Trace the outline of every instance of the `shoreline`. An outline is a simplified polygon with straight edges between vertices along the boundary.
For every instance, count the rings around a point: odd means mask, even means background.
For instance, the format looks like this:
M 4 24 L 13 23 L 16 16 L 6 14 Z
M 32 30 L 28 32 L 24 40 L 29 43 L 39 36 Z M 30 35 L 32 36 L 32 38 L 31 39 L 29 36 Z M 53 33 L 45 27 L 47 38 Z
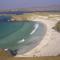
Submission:
M 23 55 L 16 55 L 15 57 L 33 57 L 33 56 L 54 56 L 54 55 L 57 55 L 53 52 L 53 53 L 51 53 L 53 50 L 51 50 L 51 52 L 50 52 L 50 49 L 48 48 L 50 46 L 50 47 L 53 49 L 54 45 L 51 47 L 50 43 L 51 44 L 51 42 L 54 43 L 52 42 L 51 35 L 53 34 L 54 36 L 55 32 L 58 34 L 59 33 L 52 29 L 53 26 L 55 26 L 56 23 L 57 23 L 58 20 L 43 20 L 43 19 L 40 19 L 40 17 L 38 16 L 39 17 L 33 20 L 33 21 L 39 21 L 45 24 L 45 25 L 47 25 L 47 31 L 46 34 L 42 40 L 39 44 L 39 45 L 32 49 L 31 51 L 28 52 L 23 54 Z M 54 40 L 54 37 L 53 40 Z M 50 41 L 51 41 L 51 42 Z M 49 51 L 49 52 L 48 52 Z M 57 54 L 58 54 L 58 53 Z
M 40 22 L 40 23 L 38 22 L 35 24 L 36 25 L 35 29 L 32 31 L 32 34 L 30 32 L 31 36 L 29 38 L 30 41 L 28 41 L 26 42 L 27 45 L 24 46 L 24 47 L 21 48 L 21 49 L 18 49 L 18 55 L 23 54 L 29 51 L 31 51 L 32 49 L 35 48 L 41 41 L 45 35 L 46 32 L 46 26 Z M 37 28 L 39 24 L 39 28 L 37 29 Z M 36 24 L 38 24 L 37 26 Z M 42 28 L 41 28 L 42 25 Z M 43 30 L 40 29 L 43 29 Z M 40 31 L 41 30 L 41 32 Z M 42 31 L 44 31 L 42 32 Z M 40 33 L 42 33 L 40 34 Z M 40 41 L 38 42 L 38 41 Z M 29 42 L 27 43 L 27 42 Z M 28 43 L 30 43 L 28 44 Z M 19 52 L 19 51 L 21 51 Z M 23 52 L 25 52 L 23 53 Z M 36 29 L 37 29 L 37 30 Z M 36 31 L 36 32 L 35 32 Z M 35 32 L 35 33 L 34 32 Z M 40 33 L 39 33 L 40 32 Z M 33 33 L 34 33 L 34 34 Z M 27 39 L 28 40 L 28 39 Z

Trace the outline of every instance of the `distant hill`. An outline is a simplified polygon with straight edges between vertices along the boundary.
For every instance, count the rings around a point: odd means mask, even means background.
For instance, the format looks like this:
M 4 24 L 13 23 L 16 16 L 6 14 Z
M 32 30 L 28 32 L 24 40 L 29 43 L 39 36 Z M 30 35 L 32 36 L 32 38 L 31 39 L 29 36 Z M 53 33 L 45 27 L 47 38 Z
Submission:
M 58 5 L 54 4 L 56 5 L 51 5 L 44 7 L 38 7 L 34 6 L 36 7 L 24 8 L 19 8 L 6 10 L 0 10 L 0 14 L 21 14 L 26 13 L 39 12 L 43 12 L 44 11 L 51 12 L 55 11 L 56 12 L 60 12 L 60 5 Z

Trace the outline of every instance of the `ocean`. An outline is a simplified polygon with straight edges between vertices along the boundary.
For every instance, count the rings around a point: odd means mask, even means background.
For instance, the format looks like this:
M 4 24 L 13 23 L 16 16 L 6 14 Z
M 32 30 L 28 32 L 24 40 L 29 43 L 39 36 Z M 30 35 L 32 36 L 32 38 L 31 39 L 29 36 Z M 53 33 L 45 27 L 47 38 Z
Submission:
M 7 48 L 12 50 L 19 49 L 17 48 L 21 49 L 25 47 L 23 46 L 27 46 L 31 48 L 32 44 L 34 44 L 33 41 L 39 41 L 36 39 L 40 38 L 39 39 L 40 42 L 45 34 L 46 30 L 46 29 L 44 24 L 37 21 L 33 22 L 35 21 L 21 21 L 19 22 L 0 22 L 0 48 L 5 48 L 3 49 Z M 37 43 L 38 42 L 36 42 L 36 43 Z M 31 45 L 31 46 L 30 47 L 30 45 Z

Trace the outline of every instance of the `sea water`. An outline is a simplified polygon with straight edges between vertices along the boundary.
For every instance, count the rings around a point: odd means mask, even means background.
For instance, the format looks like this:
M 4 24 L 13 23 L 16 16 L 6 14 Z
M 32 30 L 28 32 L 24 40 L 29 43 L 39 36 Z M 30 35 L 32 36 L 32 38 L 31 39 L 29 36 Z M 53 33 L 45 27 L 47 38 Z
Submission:
M 44 26 L 45 25 L 39 22 L 36 21 L 34 22 L 34 21 L 20 21 L 20 22 L 15 21 L 15 22 L 9 22 L 8 20 L 7 21 L 6 22 L 4 21 L 4 22 L 0 22 L 0 48 L 4 48 L 5 49 L 5 48 L 12 49 L 13 51 L 14 49 L 18 49 L 18 48 L 21 49 L 21 48 L 24 48 L 24 46 L 28 46 L 28 47 L 30 46 L 31 49 L 32 44 L 34 44 L 32 41 L 34 41 L 34 40 L 39 41 L 37 40 L 38 39 L 38 36 L 41 41 L 41 38 L 43 37 L 46 31 L 45 31 L 45 26 Z M 37 37 L 37 39 L 36 38 Z M 8 21 L 8 22 L 7 21 Z M 31 45 L 31 46 L 30 45 Z

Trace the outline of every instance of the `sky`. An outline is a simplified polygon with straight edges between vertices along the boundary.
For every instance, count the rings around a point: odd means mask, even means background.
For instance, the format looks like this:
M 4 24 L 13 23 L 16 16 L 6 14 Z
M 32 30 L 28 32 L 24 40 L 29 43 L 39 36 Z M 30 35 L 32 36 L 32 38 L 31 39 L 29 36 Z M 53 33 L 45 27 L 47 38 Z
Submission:
M 44 7 L 52 5 L 54 6 L 55 5 L 60 5 L 60 0 L 0 0 L 0 9 L 10 9 L 23 8 L 36 7 Z M 59 8 L 60 8 L 60 7 L 59 6 Z

